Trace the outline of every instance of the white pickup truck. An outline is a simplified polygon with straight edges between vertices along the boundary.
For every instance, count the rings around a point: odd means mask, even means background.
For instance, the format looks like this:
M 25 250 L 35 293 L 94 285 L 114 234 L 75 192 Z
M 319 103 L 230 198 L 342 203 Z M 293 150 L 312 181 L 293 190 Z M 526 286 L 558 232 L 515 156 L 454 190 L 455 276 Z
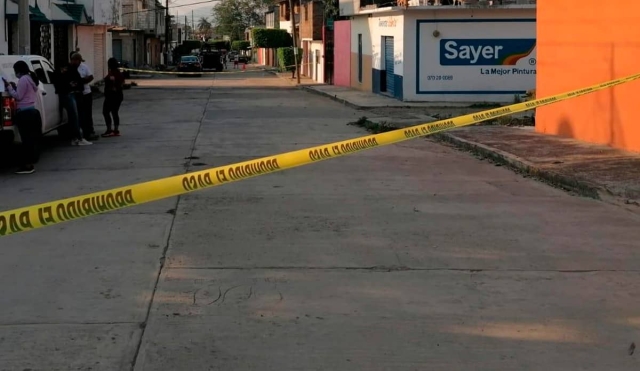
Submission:
M 18 61 L 22 60 L 26 62 L 32 71 L 34 71 L 40 80 L 39 89 L 40 93 L 36 105 L 42 116 L 42 133 L 45 134 L 51 131 L 62 128 L 63 123 L 62 110 L 60 109 L 59 98 L 56 94 L 53 81 L 54 77 L 54 69 L 52 65 L 48 60 L 41 56 L 31 55 L 22 56 L 14 55 L 0 55 L 0 75 L 11 82 L 18 82 L 12 66 Z M 14 142 L 20 142 L 19 134 L 17 129 L 14 125 L 13 119 L 16 107 L 15 101 L 7 92 L 3 90 L 0 103 L 1 112 L 0 119 L 0 147 L 4 147 Z M 4 84 L 0 89 L 4 90 Z

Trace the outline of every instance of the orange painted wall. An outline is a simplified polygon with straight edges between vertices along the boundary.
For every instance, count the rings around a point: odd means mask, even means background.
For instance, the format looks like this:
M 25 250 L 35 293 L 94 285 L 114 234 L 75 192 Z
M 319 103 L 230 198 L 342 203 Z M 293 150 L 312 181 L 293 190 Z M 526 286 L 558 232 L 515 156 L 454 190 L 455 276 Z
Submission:
M 537 0 L 537 85 L 536 96 L 540 98 L 640 72 L 640 1 L 606 2 L 599 0 Z M 640 152 L 640 82 L 636 81 L 614 88 L 544 107 L 539 108 L 536 113 L 536 132 L 565 136 L 633 151 Z

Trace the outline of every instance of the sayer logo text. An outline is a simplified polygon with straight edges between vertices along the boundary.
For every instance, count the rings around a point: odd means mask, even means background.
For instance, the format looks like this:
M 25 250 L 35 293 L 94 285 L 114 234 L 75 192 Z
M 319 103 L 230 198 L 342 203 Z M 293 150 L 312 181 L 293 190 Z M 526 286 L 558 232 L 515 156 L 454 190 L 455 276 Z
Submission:
M 516 65 L 517 61 L 530 55 L 536 47 L 536 39 L 442 39 L 440 42 L 440 64 L 447 66 L 485 66 L 508 65 Z

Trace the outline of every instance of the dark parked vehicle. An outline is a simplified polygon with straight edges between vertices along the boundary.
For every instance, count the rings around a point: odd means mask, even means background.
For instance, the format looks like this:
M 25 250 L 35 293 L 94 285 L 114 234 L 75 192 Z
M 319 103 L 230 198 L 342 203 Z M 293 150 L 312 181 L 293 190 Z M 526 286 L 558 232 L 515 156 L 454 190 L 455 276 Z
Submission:
M 204 43 L 200 51 L 200 57 L 202 61 L 202 65 L 203 69 L 212 70 L 219 72 L 223 70 L 222 57 L 221 52 L 213 48 L 213 46 Z
M 196 56 L 182 56 L 177 68 L 177 72 L 181 72 L 202 73 L 202 65 L 199 58 Z M 191 76 L 203 76 L 200 74 L 196 75 Z

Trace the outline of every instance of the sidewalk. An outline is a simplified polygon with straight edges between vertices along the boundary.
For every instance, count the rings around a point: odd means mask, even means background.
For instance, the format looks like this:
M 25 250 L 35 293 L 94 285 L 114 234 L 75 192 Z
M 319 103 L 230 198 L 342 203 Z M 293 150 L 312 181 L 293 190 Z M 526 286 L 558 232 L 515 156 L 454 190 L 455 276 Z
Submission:
M 627 152 L 608 147 L 555 136 L 536 133 L 532 127 L 484 126 L 479 125 L 471 127 L 458 129 L 434 136 L 433 139 L 450 144 L 494 161 L 498 164 L 505 165 L 525 174 L 579 194 L 613 203 L 640 207 L 640 154 Z M 406 108 L 402 110 L 397 110 L 389 117 L 369 117 L 374 121 L 386 121 L 397 128 L 405 127 L 436 120 L 432 117 L 413 113 L 414 110 L 431 106 L 430 104 L 401 102 L 392 98 L 342 87 L 320 85 L 311 87 L 303 87 L 308 91 L 326 96 L 360 110 L 370 110 L 375 113 L 377 108 L 384 107 Z M 481 112 L 483 107 L 474 109 Z

